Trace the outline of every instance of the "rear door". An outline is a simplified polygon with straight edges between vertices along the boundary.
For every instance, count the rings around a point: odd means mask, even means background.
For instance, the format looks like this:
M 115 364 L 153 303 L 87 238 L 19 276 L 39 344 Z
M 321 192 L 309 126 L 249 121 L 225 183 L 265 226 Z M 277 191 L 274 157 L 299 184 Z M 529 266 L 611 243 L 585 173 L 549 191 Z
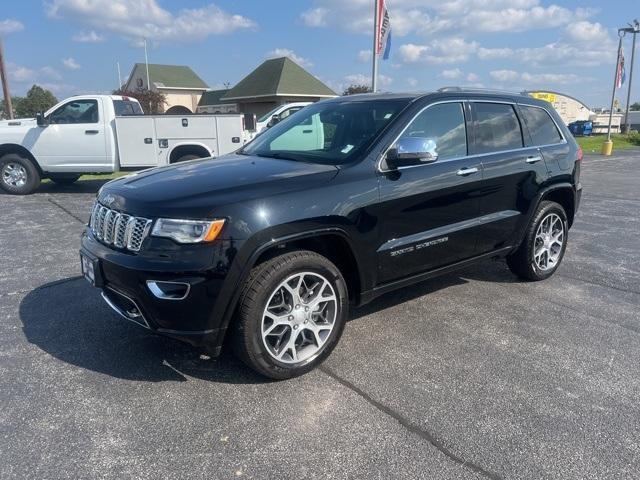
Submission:
M 535 198 L 541 185 L 548 177 L 548 173 L 543 156 L 537 147 L 533 146 L 526 130 L 518 114 L 518 108 L 513 102 L 474 100 L 471 103 L 475 136 L 473 151 L 481 161 L 484 175 L 481 192 L 480 203 L 481 224 L 477 244 L 479 253 L 484 253 L 513 245 L 514 240 L 526 221 L 531 203 Z
M 551 113 L 541 106 L 519 104 L 519 110 L 527 130 L 531 139 L 532 145 L 537 147 L 543 155 L 546 165 L 551 171 L 572 169 L 575 159 L 570 156 L 571 149 Z
M 435 141 L 438 158 L 433 163 L 390 170 L 385 169 L 383 162 L 379 170 L 380 200 L 377 216 L 385 222 L 379 226 L 380 242 L 377 250 L 378 266 L 378 283 L 385 283 L 447 265 L 474 256 L 476 252 L 477 219 L 479 210 L 478 195 L 482 182 L 481 161 L 468 156 L 468 107 L 463 100 L 436 103 L 428 106 L 414 118 L 400 136 L 419 137 Z

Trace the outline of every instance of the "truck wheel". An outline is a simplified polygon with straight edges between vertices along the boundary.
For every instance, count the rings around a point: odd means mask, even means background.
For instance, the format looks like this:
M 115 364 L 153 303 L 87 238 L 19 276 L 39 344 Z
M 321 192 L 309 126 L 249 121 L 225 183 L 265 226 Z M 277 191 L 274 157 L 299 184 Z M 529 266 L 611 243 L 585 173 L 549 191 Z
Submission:
M 56 175 L 54 176 L 50 176 L 49 178 L 55 183 L 61 185 L 70 185 L 76 182 L 80 177 L 80 175 Z
M 529 226 L 522 244 L 514 253 L 507 257 L 507 263 L 511 271 L 521 278 L 530 281 L 538 281 L 548 278 L 556 271 L 562 260 L 566 249 L 568 230 L 568 223 L 566 213 L 563 207 L 557 203 L 550 201 L 542 201 Z
M 255 267 L 251 272 L 241 294 L 235 326 L 235 352 L 247 365 L 263 375 L 275 379 L 286 379 L 304 374 L 316 367 L 330 354 L 341 336 L 348 314 L 348 295 L 345 281 L 337 267 L 325 257 L 310 251 L 295 251 L 278 256 Z
M 40 184 L 40 176 L 38 170 L 30 160 L 18 154 L 12 153 L 4 155 L 0 159 L 0 186 L 8 193 L 18 195 L 24 195 L 32 193 Z

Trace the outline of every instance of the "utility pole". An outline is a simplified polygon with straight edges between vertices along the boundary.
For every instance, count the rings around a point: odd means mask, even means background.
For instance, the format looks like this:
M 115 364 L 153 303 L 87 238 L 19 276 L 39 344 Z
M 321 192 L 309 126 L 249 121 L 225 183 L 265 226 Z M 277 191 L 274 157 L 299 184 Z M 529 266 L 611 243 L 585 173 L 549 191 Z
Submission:
M 618 32 L 619 40 L 617 52 L 616 63 L 613 85 L 607 132 L 607 140 L 603 143 L 601 153 L 606 156 L 610 156 L 613 149 L 613 143 L 611 139 L 611 128 L 614 105 L 618 78 L 619 68 L 621 68 L 620 64 L 622 48 L 622 40 L 625 34 L 625 29 L 619 29 Z
M 9 89 L 7 73 L 5 67 L 3 45 L 2 38 L 0 38 L 0 79 L 2 83 L 3 93 L 5 103 L 5 109 L 10 120 L 14 119 L 13 112 L 13 108 Z
M 632 46 L 631 61 L 629 73 L 629 78 L 627 95 L 625 111 L 625 126 L 624 131 L 627 135 L 630 131 L 630 122 L 629 118 L 630 98 L 631 92 L 634 63 L 635 50 L 636 42 L 636 35 L 640 30 L 640 23 L 637 19 L 634 20 L 634 24 L 629 27 L 632 29 L 633 36 L 632 39 Z
M 372 82 L 371 84 L 372 92 L 376 93 L 377 87 L 378 65 L 378 44 L 379 40 L 378 36 L 379 24 L 380 21 L 379 16 L 379 10 L 378 5 L 381 0 L 373 0 L 374 8 L 374 28 L 372 56 L 373 63 L 372 72 Z
M 120 66 L 119 62 L 116 62 L 117 66 L 118 81 L 118 85 L 117 90 L 121 90 L 123 86 L 122 81 Z
M 147 43 L 146 38 L 144 38 L 144 42 L 145 62 L 146 70 L 147 86 L 147 90 L 149 94 L 149 113 L 152 113 L 151 96 L 150 98 L 151 89 L 149 71 L 148 57 L 147 50 Z

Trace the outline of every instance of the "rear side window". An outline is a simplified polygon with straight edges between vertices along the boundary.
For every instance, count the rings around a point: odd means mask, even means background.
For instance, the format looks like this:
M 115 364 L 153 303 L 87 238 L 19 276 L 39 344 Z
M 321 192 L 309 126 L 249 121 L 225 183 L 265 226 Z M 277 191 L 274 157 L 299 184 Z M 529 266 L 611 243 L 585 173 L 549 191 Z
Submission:
M 555 124 L 548 113 L 544 109 L 540 108 L 525 106 L 520 105 L 522 116 L 532 138 L 533 144 L 537 146 L 554 144 L 562 141 L 562 137 Z
M 135 102 L 120 100 L 114 100 L 113 103 L 116 116 L 121 116 L 144 115 L 139 103 Z
M 477 120 L 476 147 L 479 153 L 487 153 L 515 149 L 523 147 L 523 139 L 521 127 L 517 116 L 512 105 L 508 104 L 481 103 L 474 103 Z
M 415 137 L 427 139 L 434 141 L 436 145 L 436 151 L 440 160 L 458 157 L 467 155 L 465 120 L 462 103 L 444 103 L 432 106 L 426 109 L 415 118 L 403 133 L 401 137 Z

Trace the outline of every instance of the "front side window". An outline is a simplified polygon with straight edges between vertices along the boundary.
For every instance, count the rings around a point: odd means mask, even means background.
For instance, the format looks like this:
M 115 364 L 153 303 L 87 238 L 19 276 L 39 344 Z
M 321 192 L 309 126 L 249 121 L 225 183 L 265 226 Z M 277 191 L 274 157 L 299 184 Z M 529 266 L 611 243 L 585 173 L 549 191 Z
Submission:
M 521 148 L 524 146 L 521 127 L 517 116 L 512 105 L 508 104 L 486 103 L 475 103 L 475 108 L 477 124 L 476 139 L 476 146 L 479 153 L 488 153 Z
M 463 107 L 461 103 L 444 103 L 432 106 L 423 111 L 414 119 L 403 133 L 400 138 L 408 137 L 421 138 L 435 143 L 435 153 L 439 160 L 467 156 L 467 140 Z
M 555 144 L 561 142 L 562 138 L 555 124 L 545 109 L 521 105 L 520 109 L 522 116 L 532 138 L 533 144 L 537 146 Z
M 96 100 L 75 100 L 63 105 L 50 114 L 49 119 L 49 124 L 87 124 L 98 123 L 99 120 L 98 105 Z
M 327 164 L 343 164 L 353 160 L 363 151 L 370 146 L 373 139 L 407 106 L 409 99 L 394 99 L 393 100 L 345 101 L 322 102 L 307 107 L 277 124 L 259 136 L 239 152 L 243 154 Z

